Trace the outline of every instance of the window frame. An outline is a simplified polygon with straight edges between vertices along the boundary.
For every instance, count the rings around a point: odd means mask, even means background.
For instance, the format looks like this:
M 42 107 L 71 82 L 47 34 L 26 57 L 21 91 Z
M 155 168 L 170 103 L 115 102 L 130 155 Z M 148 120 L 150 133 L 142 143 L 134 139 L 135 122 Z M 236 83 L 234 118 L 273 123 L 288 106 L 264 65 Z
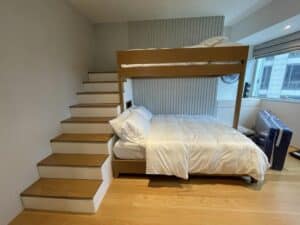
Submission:
M 267 91 L 269 90 L 265 90 L 266 94 L 265 95 L 261 94 L 258 93 L 260 88 L 260 83 L 261 81 L 258 82 L 258 79 L 262 80 L 257 77 L 261 74 L 262 71 L 259 72 L 258 70 L 263 70 L 265 66 L 269 66 L 270 65 L 261 66 L 259 60 L 263 58 L 257 58 L 256 60 L 255 58 L 252 80 L 252 85 L 250 92 L 250 96 L 253 98 L 255 98 L 263 100 L 281 102 L 300 103 L 300 87 L 299 90 L 299 99 L 293 98 L 287 96 L 286 98 L 281 95 L 279 96 L 281 97 L 277 98 L 267 97 Z M 298 64 L 300 67 L 300 59 L 298 58 L 298 63 L 287 63 L 286 66 L 284 78 L 285 79 L 287 68 L 288 70 L 288 65 L 294 64 Z M 281 91 L 285 91 L 283 88 L 284 80 L 282 83 Z M 270 57 L 274 57 L 277 55 L 273 55 L 275 56 L 263 57 L 265 59 Z M 273 68 L 273 62 L 272 64 L 272 70 Z M 293 58 L 297 58 L 297 57 L 290 57 Z M 298 51 L 299 53 L 297 54 L 300 54 L 300 51 Z M 294 52 L 289 52 L 292 53 Z M 280 55 L 282 54 L 277 54 Z

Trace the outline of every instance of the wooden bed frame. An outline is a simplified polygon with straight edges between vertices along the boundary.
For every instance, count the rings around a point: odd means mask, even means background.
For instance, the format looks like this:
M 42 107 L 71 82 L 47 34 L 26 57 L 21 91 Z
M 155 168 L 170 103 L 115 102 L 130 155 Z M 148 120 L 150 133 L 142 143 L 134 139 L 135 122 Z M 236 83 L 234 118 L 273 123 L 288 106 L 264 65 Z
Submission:
M 128 78 L 155 78 L 194 77 L 215 77 L 235 74 L 239 74 L 239 80 L 234 113 L 233 128 L 237 128 L 239 120 L 245 74 L 246 64 L 248 56 L 248 46 L 232 46 L 228 47 L 191 48 L 157 49 L 139 50 L 119 51 L 117 52 L 118 74 L 119 79 L 120 101 L 122 111 L 124 110 L 123 87 L 123 82 Z M 145 174 L 146 164 L 146 160 L 129 160 L 117 159 L 113 157 L 112 162 L 113 172 L 115 177 L 118 177 L 120 173 L 133 174 Z M 121 65 L 144 64 L 161 64 L 164 63 L 195 63 L 188 65 L 171 65 L 142 67 L 125 67 Z M 202 65 L 198 64 L 194 65 L 198 62 L 209 62 Z

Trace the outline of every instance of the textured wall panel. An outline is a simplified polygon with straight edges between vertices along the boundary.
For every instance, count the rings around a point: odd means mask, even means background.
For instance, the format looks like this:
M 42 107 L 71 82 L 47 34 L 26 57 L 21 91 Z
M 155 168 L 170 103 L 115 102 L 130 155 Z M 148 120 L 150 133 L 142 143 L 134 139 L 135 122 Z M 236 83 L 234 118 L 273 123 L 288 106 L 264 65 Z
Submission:
M 128 40 L 129 44 L 129 48 L 150 48 L 152 47 L 157 48 L 168 47 L 172 48 L 177 47 L 181 47 L 187 45 L 191 45 L 200 43 L 201 41 L 213 36 L 222 35 L 224 26 L 224 17 L 220 16 L 214 17 L 185 18 L 179 19 L 157 20 L 141 21 L 137 21 L 129 22 L 128 29 L 129 29 L 128 33 L 129 37 Z
M 135 104 L 144 105 L 155 113 L 197 114 L 206 114 L 215 115 L 216 109 L 217 78 L 180 78 L 176 79 L 133 79 L 133 97 Z M 160 48 L 167 47 L 171 48 L 197 44 L 203 40 L 213 36 L 222 35 L 224 24 L 224 17 L 201 17 L 199 18 L 191 18 L 177 19 L 161 20 L 143 21 L 129 22 L 128 29 L 128 40 L 130 49 L 143 48 Z
M 216 94 L 217 80 L 209 78 L 176 78 L 172 79 L 133 79 L 133 92 L 135 105 L 143 105 L 150 109 L 153 113 L 158 114 L 160 113 L 165 114 L 198 114 L 215 115 L 216 111 Z

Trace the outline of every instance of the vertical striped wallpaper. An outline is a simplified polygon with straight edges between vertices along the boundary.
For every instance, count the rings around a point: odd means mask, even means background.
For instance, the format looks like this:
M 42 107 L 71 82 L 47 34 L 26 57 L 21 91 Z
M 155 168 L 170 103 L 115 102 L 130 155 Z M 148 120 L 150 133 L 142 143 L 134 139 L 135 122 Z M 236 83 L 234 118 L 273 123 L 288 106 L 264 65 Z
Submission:
M 137 105 L 144 105 L 152 112 L 156 114 L 181 114 L 216 115 L 216 94 L 217 80 L 209 78 L 173 78 L 171 79 L 133 79 L 133 89 L 134 103 Z
M 145 105 L 154 113 L 195 114 L 204 114 L 215 115 L 216 111 L 216 102 L 217 78 L 179 78 L 175 79 L 133 79 L 133 100 L 136 105 Z M 210 37 L 221 35 L 223 34 L 224 21 L 224 17 L 220 16 L 214 17 L 206 17 L 145 21 L 139 21 L 129 22 L 128 27 L 128 44 L 130 49 L 143 48 L 158 48 L 167 47 L 171 48 L 197 44 Z

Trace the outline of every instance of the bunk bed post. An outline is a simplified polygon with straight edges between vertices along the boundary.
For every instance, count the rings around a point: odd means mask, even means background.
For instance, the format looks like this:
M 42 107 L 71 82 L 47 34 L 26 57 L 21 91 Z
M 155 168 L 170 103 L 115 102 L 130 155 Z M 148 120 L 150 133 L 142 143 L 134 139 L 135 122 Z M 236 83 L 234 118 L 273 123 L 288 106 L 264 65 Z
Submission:
M 119 71 L 118 76 L 119 92 L 119 99 L 121 112 L 125 111 L 124 110 L 123 93 L 124 91 L 123 88 L 124 90 L 123 85 L 123 78 L 121 74 L 120 73 Z
M 119 58 L 119 54 L 117 51 L 117 56 L 118 72 L 118 79 L 119 95 L 119 100 L 121 112 L 125 111 L 124 110 L 123 94 L 124 90 L 123 85 L 123 77 L 121 71 L 121 64 Z
M 243 92 L 245 76 L 246 63 L 243 59 L 243 70 L 239 75 L 239 80 L 237 92 L 236 96 L 236 100 L 234 113 L 233 128 L 237 129 L 238 127 L 239 120 L 241 107 Z

